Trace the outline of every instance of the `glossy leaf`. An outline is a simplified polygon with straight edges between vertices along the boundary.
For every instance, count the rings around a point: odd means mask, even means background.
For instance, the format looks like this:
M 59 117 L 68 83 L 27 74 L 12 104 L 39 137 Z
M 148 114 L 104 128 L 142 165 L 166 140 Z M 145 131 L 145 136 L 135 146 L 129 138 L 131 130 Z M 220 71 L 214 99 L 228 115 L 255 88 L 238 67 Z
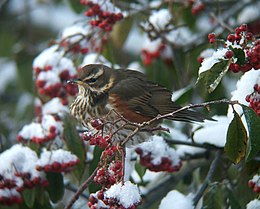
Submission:
M 79 164 L 75 166 L 74 172 L 79 181 L 82 176 L 84 171 L 85 154 L 84 145 L 75 127 L 77 126 L 72 122 L 74 121 L 68 116 L 67 116 L 64 121 L 64 136 L 68 149 L 73 153 L 80 159 L 80 163 Z
M 47 175 L 47 179 L 49 183 L 49 184 L 46 189 L 52 202 L 56 203 L 60 200 L 61 200 L 64 194 L 65 188 L 64 189 L 63 175 L 60 173 L 48 172 Z
M 236 64 L 243 65 L 245 64 L 245 54 L 244 50 L 240 48 L 236 48 L 230 47 L 234 55 L 234 58 L 238 59 L 236 60 Z
M 230 124 L 229 125 L 227 133 L 227 138 L 226 143 L 224 149 L 226 153 L 226 154 L 231 161 L 236 164 L 238 163 L 245 157 L 247 145 L 247 133 L 242 121 L 240 117 L 237 112 L 234 111 L 234 117 Z
M 243 111 L 244 112 L 248 128 L 249 135 L 248 148 L 247 146 L 246 157 L 246 161 L 252 160 L 260 150 L 260 117 L 250 108 L 244 105 L 242 105 Z
M 199 76 L 197 82 L 198 82 L 202 81 L 205 85 L 209 93 L 213 92 L 216 88 L 220 82 L 222 78 L 226 73 L 228 70 L 230 62 L 229 60 L 220 60 L 220 62 L 214 64 L 210 69 L 199 74 Z

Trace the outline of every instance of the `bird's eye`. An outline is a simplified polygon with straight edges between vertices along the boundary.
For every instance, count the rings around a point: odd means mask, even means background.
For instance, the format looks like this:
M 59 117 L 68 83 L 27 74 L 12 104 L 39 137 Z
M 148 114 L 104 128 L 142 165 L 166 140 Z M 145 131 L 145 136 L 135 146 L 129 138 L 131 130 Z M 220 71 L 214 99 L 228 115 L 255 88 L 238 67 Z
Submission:
M 93 83 L 97 81 L 97 79 L 95 78 L 90 78 L 90 79 L 86 81 L 89 83 Z

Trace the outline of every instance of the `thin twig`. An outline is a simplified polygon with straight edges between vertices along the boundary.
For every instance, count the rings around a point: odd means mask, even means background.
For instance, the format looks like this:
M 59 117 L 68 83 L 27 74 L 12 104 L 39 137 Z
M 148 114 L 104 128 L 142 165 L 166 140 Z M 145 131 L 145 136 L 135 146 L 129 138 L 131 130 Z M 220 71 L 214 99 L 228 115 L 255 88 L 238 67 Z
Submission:
M 88 178 L 79 188 L 73 197 L 70 201 L 68 205 L 64 208 L 66 209 L 70 209 L 73 205 L 79 198 L 84 191 L 88 186 L 91 181 L 92 183 L 92 181 L 94 178 L 97 172 L 100 167 L 101 166 L 97 166 L 96 168 Z
M 204 182 L 195 196 L 193 200 L 194 206 L 196 206 L 203 195 L 205 191 L 208 187 L 208 186 L 211 182 L 213 176 L 215 172 L 221 158 L 222 151 L 220 149 L 218 152 L 217 150 L 215 157 L 212 162 L 209 169 L 208 173 L 204 181 Z

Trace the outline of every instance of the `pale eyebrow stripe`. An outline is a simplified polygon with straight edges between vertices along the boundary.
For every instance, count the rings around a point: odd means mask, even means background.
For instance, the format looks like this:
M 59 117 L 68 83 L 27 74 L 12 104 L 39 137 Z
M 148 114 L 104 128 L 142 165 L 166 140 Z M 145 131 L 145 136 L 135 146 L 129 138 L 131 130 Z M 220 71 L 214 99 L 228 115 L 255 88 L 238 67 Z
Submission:
M 95 74 L 93 74 L 85 78 L 83 81 L 86 81 L 92 78 L 97 78 L 103 75 L 104 73 L 104 69 L 102 68 Z

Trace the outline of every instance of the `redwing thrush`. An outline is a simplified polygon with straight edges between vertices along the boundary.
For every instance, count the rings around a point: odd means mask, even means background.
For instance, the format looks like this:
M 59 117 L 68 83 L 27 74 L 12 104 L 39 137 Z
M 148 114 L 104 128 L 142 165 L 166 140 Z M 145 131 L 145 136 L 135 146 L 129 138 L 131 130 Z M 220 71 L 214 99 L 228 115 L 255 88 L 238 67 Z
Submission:
M 109 122 L 118 119 L 118 113 L 131 122 L 141 123 L 150 120 L 158 115 L 163 115 L 177 110 L 182 107 L 178 105 L 171 100 L 172 93 L 164 87 L 148 80 L 145 75 L 137 71 L 122 69 L 115 70 L 101 64 L 91 64 L 85 66 L 79 70 L 78 79 L 73 80 L 72 82 L 77 84 L 79 92 L 77 96 L 70 107 L 71 114 L 84 124 L 86 126 L 90 127 L 89 123 L 90 119 L 97 118 L 101 118 L 107 115 Z M 188 110 L 184 110 L 167 119 L 179 121 L 193 122 L 194 121 L 202 122 L 207 118 L 200 113 Z M 113 141 L 123 141 L 134 127 L 124 126 L 124 128 L 119 130 L 113 137 Z M 135 135 L 130 143 L 133 144 L 140 143 L 150 136 L 147 132 L 142 132 Z M 115 130 L 119 128 L 122 124 L 116 124 Z M 155 128 L 160 122 L 151 125 Z M 111 128 L 106 130 L 111 132 Z M 112 109 L 116 112 L 111 111 Z

